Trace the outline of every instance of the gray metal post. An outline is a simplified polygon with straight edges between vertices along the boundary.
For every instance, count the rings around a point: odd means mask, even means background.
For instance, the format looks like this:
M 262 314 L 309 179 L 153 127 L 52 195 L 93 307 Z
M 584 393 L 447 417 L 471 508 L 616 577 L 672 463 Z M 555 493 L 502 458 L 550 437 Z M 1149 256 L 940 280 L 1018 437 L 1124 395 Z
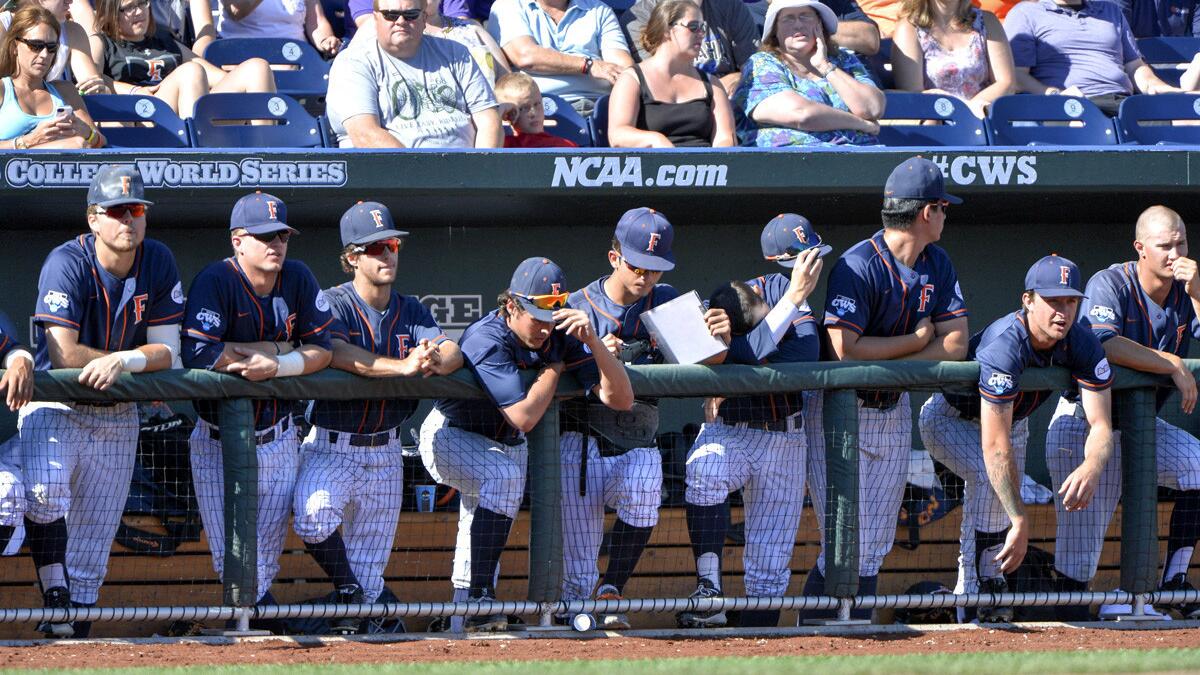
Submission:
M 224 604 L 249 608 L 257 601 L 257 538 L 258 470 L 254 429 L 253 403 L 245 398 L 221 401 L 219 416 L 223 466 L 224 494 L 225 550 L 223 569 Z

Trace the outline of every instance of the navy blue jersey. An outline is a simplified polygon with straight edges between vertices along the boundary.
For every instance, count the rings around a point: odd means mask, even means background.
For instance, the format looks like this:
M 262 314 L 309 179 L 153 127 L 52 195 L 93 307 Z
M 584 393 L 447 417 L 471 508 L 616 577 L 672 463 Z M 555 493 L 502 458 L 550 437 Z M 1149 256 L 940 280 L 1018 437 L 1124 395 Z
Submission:
M 649 347 L 631 362 L 635 364 L 662 363 L 660 352 L 650 344 L 651 337 L 647 329 L 640 319 L 641 313 L 679 297 L 678 291 L 670 285 L 658 284 L 644 297 L 629 305 L 619 305 L 608 296 L 604 289 L 604 283 L 610 277 L 606 276 L 596 280 L 584 288 L 570 294 L 568 305 L 587 314 L 598 336 L 613 334 L 627 344 L 643 340 Z
M 14 350 L 22 347 L 16 328 L 5 313 L 0 312 L 0 366 L 2 366 L 5 358 Z
M 34 319 L 37 345 L 36 370 L 47 370 L 51 368 L 45 332 L 47 323 L 78 330 L 78 344 L 106 352 L 124 351 L 146 344 L 147 326 L 179 324 L 183 316 L 184 297 L 175 261 L 169 249 L 157 241 L 145 239 L 137 251 L 133 265 L 125 278 L 117 278 L 104 269 L 97 260 L 94 234 L 79 236 L 55 248 L 48 256 L 42 267 Z
M 369 305 L 357 293 L 351 281 L 324 291 L 334 318 L 329 335 L 375 354 L 403 360 L 422 339 L 437 345 L 448 339 L 425 306 L 415 297 L 392 292 L 387 308 L 382 313 Z M 315 401 L 309 411 L 309 421 L 323 428 L 350 433 L 375 433 L 393 428 L 404 422 L 418 407 L 420 401 L 412 399 L 387 400 Z
M 1102 342 L 1119 335 L 1146 347 L 1186 358 L 1189 350 L 1188 333 L 1200 339 L 1200 324 L 1195 313 L 1193 304 L 1182 281 L 1173 281 L 1163 306 L 1156 304 L 1140 285 L 1135 261 L 1114 265 L 1095 274 L 1087 283 L 1087 297 L 1081 306 L 1079 322 L 1089 327 Z M 1157 403 L 1161 407 L 1174 389 L 1169 387 L 1158 387 Z
M 182 359 L 185 367 L 209 369 L 219 360 L 226 342 L 243 343 L 270 341 L 311 344 L 330 350 L 329 327 L 333 320 L 328 302 L 309 268 L 299 261 L 286 260 L 269 295 L 259 298 L 235 259 L 229 258 L 207 265 L 195 278 L 189 290 L 183 326 Z M 268 429 L 291 411 L 278 401 L 259 401 L 255 404 L 256 430 Z M 197 401 L 195 405 L 198 415 L 213 424 L 217 424 L 217 401 Z
M 585 390 L 590 390 L 599 383 L 599 373 L 593 357 L 582 343 L 556 329 L 539 350 L 532 350 L 522 344 L 496 309 L 472 324 L 464 331 L 460 344 L 465 363 L 487 394 L 489 399 L 440 399 L 435 405 L 447 419 L 449 425 L 482 435 L 507 445 L 517 445 L 520 441 L 520 432 L 508 423 L 501 410 L 524 399 L 528 392 L 520 377 L 520 370 L 536 370 L 548 364 L 563 362 L 566 369 L 575 372 Z
M 749 334 L 733 338 L 725 363 L 737 363 L 744 364 L 814 362 L 819 360 L 820 347 L 816 321 L 810 310 L 803 310 L 793 322 L 791 328 L 776 345 L 766 321 L 760 321 Z M 780 421 L 802 410 L 803 402 L 801 392 L 784 393 L 725 399 L 720 408 L 721 419 L 727 423 L 758 421 Z M 790 283 L 790 277 L 780 273 L 773 273 L 751 279 L 746 282 L 771 307 L 783 301 Z
M 1069 369 L 1078 386 L 1097 391 L 1109 388 L 1112 382 L 1112 372 L 1099 339 L 1084 326 L 1073 324 L 1064 339 L 1059 341 L 1049 351 L 1036 351 L 1031 344 L 1024 312 L 1018 311 L 1000 318 L 970 339 L 968 358 L 977 361 L 980 367 L 978 386 L 979 395 L 947 395 L 947 401 L 967 417 L 977 419 L 980 412 L 981 398 L 995 404 L 1013 403 L 1013 422 L 1029 417 L 1053 392 L 1049 391 L 1021 391 L 1020 378 L 1025 368 L 1059 366 Z

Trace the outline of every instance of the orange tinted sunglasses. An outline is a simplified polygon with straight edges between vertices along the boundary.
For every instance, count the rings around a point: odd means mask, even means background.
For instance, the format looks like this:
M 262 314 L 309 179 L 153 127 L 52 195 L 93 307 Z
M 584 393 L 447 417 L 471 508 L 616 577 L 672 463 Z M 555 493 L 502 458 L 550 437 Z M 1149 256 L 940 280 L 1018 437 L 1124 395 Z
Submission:
M 539 295 L 527 295 L 517 294 L 519 297 L 532 303 L 536 308 L 544 310 L 554 310 L 564 308 L 569 297 L 569 293 L 565 292 L 564 293 Z

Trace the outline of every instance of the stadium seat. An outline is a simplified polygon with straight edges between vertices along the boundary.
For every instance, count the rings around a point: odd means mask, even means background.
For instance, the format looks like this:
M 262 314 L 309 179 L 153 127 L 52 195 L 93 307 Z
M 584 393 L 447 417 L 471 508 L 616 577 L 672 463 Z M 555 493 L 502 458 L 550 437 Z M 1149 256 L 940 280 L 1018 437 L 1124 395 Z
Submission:
M 1132 96 L 1122 101 L 1116 121 L 1121 143 L 1148 145 L 1165 144 L 1200 144 L 1200 94 L 1171 93 L 1151 96 L 1141 95 Z M 1174 125 L 1174 121 L 1186 121 L 1190 124 Z
M 593 147 L 610 147 L 607 136 L 608 126 L 608 109 L 609 95 L 606 94 L 597 99 L 591 115 L 588 120 L 589 129 L 590 129 Z
M 1174 36 L 1176 37 L 1146 37 L 1137 40 L 1137 46 L 1144 60 L 1165 83 L 1178 87 L 1181 74 L 1200 50 L 1200 37 Z
M 592 147 L 592 140 L 587 120 L 582 117 L 571 105 L 558 96 L 551 94 L 544 94 L 543 99 L 545 114 L 545 132 L 570 140 L 581 147 Z
M 320 129 L 321 122 L 306 111 L 295 99 L 278 93 L 220 93 L 203 96 L 197 101 L 194 116 L 191 121 L 192 143 L 194 147 L 289 148 L 322 147 L 323 141 Z M 249 125 L 247 121 L 266 120 L 274 123 L 261 125 Z
M 882 38 L 880 42 L 880 48 L 876 54 L 869 56 L 858 55 L 860 59 L 868 69 L 881 89 L 887 90 L 895 88 L 894 78 L 892 73 L 891 54 L 894 41 L 890 38 Z
M 976 146 L 987 145 L 988 141 L 982 120 L 978 119 L 963 101 L 951 96 L 889 91 L 886 95 L 886 113 L 880 121 L 881 125 L 879 140 L 884 146 L 905 147 L 942 146 Z M 925 124 L 924 121 L 940 121 L 942 124 Z
M 213 41 L 206 49 L 205 59 L 220 67 L 237 65 L 251 58 L 262 58 L 272 65 L 278 92 L 297 98 L 324 97 L 328 88 L 329 65 L 315 48 L 303 41 L 280 38 L 224 38 Z
M 986 123 L 992 145 L 1112 145 L 1117 143 L 1114 122 L 1087 99 L 1077 97 L 1018 94 L 1001 97 L 993 102 Z
M 151 96 L 137 95 L 110 95 L 98 94 L 86 96 L 87 110 L 107 140 L 107 147 L 118 148 L 182 148 L 190 146 L 190 139 L 186 125 L 164 101 Z M 125 126 L 119 123 L 138 123 Z

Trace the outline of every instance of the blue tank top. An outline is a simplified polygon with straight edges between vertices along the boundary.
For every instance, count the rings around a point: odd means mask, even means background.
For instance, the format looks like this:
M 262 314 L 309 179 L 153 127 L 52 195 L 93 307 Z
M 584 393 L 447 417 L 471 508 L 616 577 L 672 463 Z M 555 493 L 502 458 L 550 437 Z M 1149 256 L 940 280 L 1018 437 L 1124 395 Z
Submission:
M 31 131 L 41 122 L 55 118 L 54 113 L 42 116 L 28 114 L 19 106 L 11 77 L 4 77 L 0 82 L 3 88 L 3 101 L 0 105 L 0 140 L 11 140 Z M 52 85 L 46 82 L 46 87 L 54 102 L 54 109 L 64 106 L 64 102 Z

